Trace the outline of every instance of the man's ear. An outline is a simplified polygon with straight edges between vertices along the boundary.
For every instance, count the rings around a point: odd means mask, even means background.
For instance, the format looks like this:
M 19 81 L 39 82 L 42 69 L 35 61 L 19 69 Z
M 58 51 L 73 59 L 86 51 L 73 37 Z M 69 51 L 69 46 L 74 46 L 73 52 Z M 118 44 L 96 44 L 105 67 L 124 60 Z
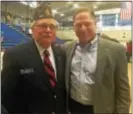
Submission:
M 75 22 L 73 22 L 73 28 L 75 31 Z

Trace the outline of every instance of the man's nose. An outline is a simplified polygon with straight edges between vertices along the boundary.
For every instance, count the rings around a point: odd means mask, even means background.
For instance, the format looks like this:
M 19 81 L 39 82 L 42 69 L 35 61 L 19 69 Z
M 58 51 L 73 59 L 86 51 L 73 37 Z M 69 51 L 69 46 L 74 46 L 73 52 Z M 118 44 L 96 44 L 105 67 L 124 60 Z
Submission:
M 52 30 L 51 29 L 48 25 L 45 30 L 48 32 Z
M 81 26 L 81 30 L 86 30 L 86 27 L 83 23 Z

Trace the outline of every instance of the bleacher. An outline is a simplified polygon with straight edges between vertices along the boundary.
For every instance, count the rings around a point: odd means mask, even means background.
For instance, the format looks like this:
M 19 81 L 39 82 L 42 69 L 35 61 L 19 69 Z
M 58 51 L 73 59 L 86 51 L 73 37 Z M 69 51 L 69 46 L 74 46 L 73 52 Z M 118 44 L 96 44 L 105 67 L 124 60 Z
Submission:
M 3 23 L 1 23 L 1 42 L 2 40 L 1 45 L 2 50 L 5 49 L 13 47 L 22 43 L 25 43 L 29 41 L 30 40 L 32 39 L 27 35 L 28 31 L 28 28 L 25 28 L 26 31 L 25 32 L 22 30 L 22 26 L 16 25 L 10 25 Z M 59 44 L 63 44 L 65 41 L 66 40 L 60 39 L 58 36 L 56 39 L 56 43 Z
M 2 49 L 6 49 L 17 45 L 19 44 L 28 42 L 30 39 L 27 35 L 21 32 L 20 30 L 16 29 L 10 25 L 3 23 L 1 23 L 1 39 L 2 37 L 1 47 Z

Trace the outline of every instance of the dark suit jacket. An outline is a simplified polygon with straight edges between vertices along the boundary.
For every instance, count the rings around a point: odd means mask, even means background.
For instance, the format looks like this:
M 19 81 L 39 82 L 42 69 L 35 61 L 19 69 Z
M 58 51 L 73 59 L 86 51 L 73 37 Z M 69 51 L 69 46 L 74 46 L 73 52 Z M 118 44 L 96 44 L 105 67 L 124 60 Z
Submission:
M 1 107 L 1 114 L 10 114 L 8 112 L 2 104 Z
M 57 72 L 57 85 L 55 89 L 52 88 L 49 82 L 49 77 L 45 71 L 44 72 L 44 67 L 38 51 L 35 45 L 34 41 L 28 42 L 30 43 L 20 45 L 14 48 L 9 50 L 4 54 L 3 59 L 3 68 L 1 76 L 2 92 L 1 91 L 2 97 L 2 105 L 7 109 L 9 113 L 33 113 L 35 114 L 44 113 L 42 114 L 55 112 L 59 113 L 63 113 L 65 109 L 65 96 L 64 81 L 64 77 L 65 57 L 64 52 L 58 47 L 54 45 L 52 45 L 52 47 L 54 54 Z

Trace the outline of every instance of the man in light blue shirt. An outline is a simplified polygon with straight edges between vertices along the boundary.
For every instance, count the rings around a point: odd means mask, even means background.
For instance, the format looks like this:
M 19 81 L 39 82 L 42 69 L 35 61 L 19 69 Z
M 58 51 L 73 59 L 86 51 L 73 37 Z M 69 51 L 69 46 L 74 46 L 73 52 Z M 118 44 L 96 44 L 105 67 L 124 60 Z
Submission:
M 73 21 L 74 29 L 75 33 L 78 38 L 78 41 L 75 41 L 65 44 L 65 49 L 67 58 L 66 69 L 66 78 L 67 100 L 67 111 L 72 113 L 73 114 L 81 114 L 104 113 L 129 113 L 130 98 L 129 83 L 127 73 L 127 68 L 126 53 L 124 48 L 121 44 L 105 39 L 103 39 L 100 35 L 96 33 L 96 17 L 94 13 L 95 12 L 90 9 L 79 9 L 75 14 L 73 17 Z
M 93 41 L 92 41 L 83 47 L 78 43 L 75 50 L 75 54 L 73 56 L 71 64 L 71 80 L 74 80 L 74 83 L 71 83 L 71 97 L 77 101 L 78 101 L 86 105 L 87 104 L 92 104 L 92 87 L 91 87 L 94 83 L 93 77 L 96 67 L 97 52 L 98 36 L 96 36 Z

